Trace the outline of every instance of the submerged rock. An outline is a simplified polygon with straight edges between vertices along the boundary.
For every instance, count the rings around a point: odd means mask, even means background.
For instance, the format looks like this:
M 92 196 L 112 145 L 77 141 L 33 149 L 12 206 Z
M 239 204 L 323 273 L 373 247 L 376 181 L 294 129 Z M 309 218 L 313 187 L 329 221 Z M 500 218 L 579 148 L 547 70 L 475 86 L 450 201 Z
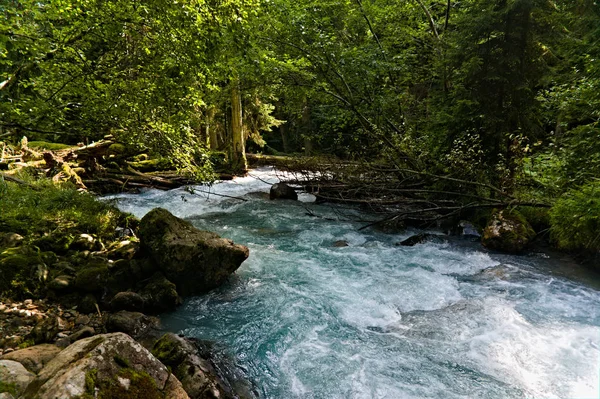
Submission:
M 190 398 L 183 389 L 180 382 L 169 372 L 167 368 L 146 349 L 127 335 L 119 333 L 94 336 L 78 341 L 62 351 L 41 370 L 38 376 L 27 388 L 22 397 L 24 399 L 43 399 L 87 397 L 117 398 L 121 397 L 154 399 L 163 398 Z
M 421 233 L 412 236 L 396 244 L 396 245 L 401 246 L 412 246 L 423 243 L 428 242 L 441 242 L 442 240 L 440 236 L 435 234 L 425 233 Z
M 493 214 L 488 224 L 483 232 L 482 243 L 485 247 L 490 249 L 514 254 L 522 252 L 528 245 L 535 236 L 535 232 L 528 222 L 519 212 L 515 211 L 501 210 Z
M 270 200 L 277 199 L 286 199 L 297 200 L 298 196 L 296 192 L 293 188 L 288 185 L 284 183 L 276 183 L 271 187 L 270 192 Z
M 221 237 L 215 233 L 196 229 L 188 222 L 174 216 L 166 210 L 161 208 L 156 208 L 145 215 L 140 224 L 139 235 L 144 254 L 149 257 L 168 280 L 175 284 L 179 293 L 183 296 L 204 293 L 224 283 L 249 255 L 249 251 L 247 247 L 235 244 L 230 240 Z
M 349 243 L 345 240 L 338 240 L 333 243 L 332 246 L 338 248 L 344 247 L 348 247 L 349 245 Z

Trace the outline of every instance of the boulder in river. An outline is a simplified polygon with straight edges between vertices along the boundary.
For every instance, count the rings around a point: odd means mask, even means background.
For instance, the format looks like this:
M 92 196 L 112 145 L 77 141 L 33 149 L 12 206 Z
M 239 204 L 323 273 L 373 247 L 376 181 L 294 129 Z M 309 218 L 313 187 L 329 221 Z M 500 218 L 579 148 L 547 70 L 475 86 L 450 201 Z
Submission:
M 270 192 L 270 200 L 277 199 L 286 199 L 297 200 L 298 196 L 296 192 L 293 188 L 288 185 L 284 183 L 276 183 L 271 187 Z
M 483 232 L 482 243 L 485 247 L 494 250 L 515 254 L 523 251 L 534 237 L 536 233 L 526 219 L 518 212 L 514 210 L 501 210 L 494 213 Z
M 235 244 L 231 240 L 223 238 L 213 232 L 198 230 L 188 222 L 174 216 L 166 210 L 161 208 L 155 208 L 142 218 L 139 230 L 139 236 L 144 254 L 154 261 L 156 266 L 164 275 L 167 279 L 175 284 L 179 293 L 184 296 L 204 293 L 224 283 L 249 255 L 249 251 L 247 247 Z

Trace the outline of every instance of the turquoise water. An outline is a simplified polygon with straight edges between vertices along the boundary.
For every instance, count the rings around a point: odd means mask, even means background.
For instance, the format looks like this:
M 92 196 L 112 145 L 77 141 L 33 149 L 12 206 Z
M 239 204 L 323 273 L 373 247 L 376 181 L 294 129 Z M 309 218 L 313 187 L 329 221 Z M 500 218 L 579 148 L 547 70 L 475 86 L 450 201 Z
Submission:
M 166 326 L 190 336 L 221 342 L 264 398 L 599 398 L 600 292 L 584 272 L 575 276 L 568 261 L 538 253 L 517 257 L 490 253 L 466 239 L 454 238 L 407 248 L 393 245 L 415 232 L 393 235 L 357 230 L 365 223 L 348 221 L 371 217 L 358 211 L 313 204 L 309 195 L 300 196 L 303 202 L 268 201 L 269 182 L 278 181 L 275 172 L 267 168 L 252 171 L 250 177 L 198 189 L 243 198 L 247 201 L 182 190 L 115 196 L 121 208 L 140 216 L 159 205 L 203 229 L 212 230 L 250 248 L 251 255 L 228 284 L 204 296 L 189 298 L 181 308 L 163 318 Z M 339 240 L 348 241 L 348 247 L 336 248 L 331 244 Z

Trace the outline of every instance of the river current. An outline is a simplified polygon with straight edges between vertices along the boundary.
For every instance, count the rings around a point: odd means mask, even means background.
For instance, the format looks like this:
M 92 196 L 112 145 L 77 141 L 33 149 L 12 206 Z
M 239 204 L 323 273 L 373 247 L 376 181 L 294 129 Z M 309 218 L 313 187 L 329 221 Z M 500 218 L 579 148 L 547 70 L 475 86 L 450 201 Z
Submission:
M 497 398 L 568 399 L 599 398 L 600 332 L 600 278 L 588 275 L 557 254 L 532 253 L 521 256 L 509 256 L 489 252 L 467 238 L 447 237 L 409 248 L 394 245 L 416 231 L 387 235 L 370 229 L 358 231 L 365 223 L 358 220 L 374 218 L 357 210 L 311 203 L 311 195 L 301 195 L 301 201 L 268 201 L 269 184 L 279 180 L 276 172 L 268 167 L 251 171 L 250 176 L 199 188 L 192 194 L 181 188 L 166 192 L 151 190 L 136 195 L 126 194 L 113 196 L 120 208 L 141 217 L 154 207 L 163 207 L 203 229 L 211 230 L 250 248 L 250 255 L 228 284 L 206 295 L 189 299 L 176 311 L 163 317 L 164 324 L 176 332 L 220 343 L 264 398 Z M 346 240 L 347 247 L 334 247 L 335 241 Z

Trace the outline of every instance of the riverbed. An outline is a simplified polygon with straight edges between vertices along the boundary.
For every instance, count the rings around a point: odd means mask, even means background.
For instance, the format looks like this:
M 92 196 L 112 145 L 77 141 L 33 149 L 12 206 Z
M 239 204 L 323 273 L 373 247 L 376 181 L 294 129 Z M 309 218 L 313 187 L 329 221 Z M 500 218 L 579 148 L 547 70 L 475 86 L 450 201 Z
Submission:
M 163 316 L 163 325 L 174 331 L 216 342 L 232 357 L 263 398 L 585 398 L 599 398 L 600 332 L 600 277 L 587 272 L 559 254 L 534 251 L 518 257 L 489 252 L 468 237 L 441 236 L 433 241 L 411 247 L 395 245 L 418 231 L 407 230 L 399 234 L 386 234 L 370 229 L 359 231 L 374 216 L 346 207 L 315 204 L 309 194 L 300 195 L 300 202 L 268 200 L 270 184 L 279 181 L 281 174 L 269 167 L 252 170 L 249 176 L 196 189 L 192 194 L 183 188 L 166 192 L 154 190 L 113 196 L 120 208 L 141 217 L 153 207 L 163 207 L 203 229 L 211 230 L 250 248 L 250 255 L 228 284 L 202 297 L 189 298 L 177 311 Z

